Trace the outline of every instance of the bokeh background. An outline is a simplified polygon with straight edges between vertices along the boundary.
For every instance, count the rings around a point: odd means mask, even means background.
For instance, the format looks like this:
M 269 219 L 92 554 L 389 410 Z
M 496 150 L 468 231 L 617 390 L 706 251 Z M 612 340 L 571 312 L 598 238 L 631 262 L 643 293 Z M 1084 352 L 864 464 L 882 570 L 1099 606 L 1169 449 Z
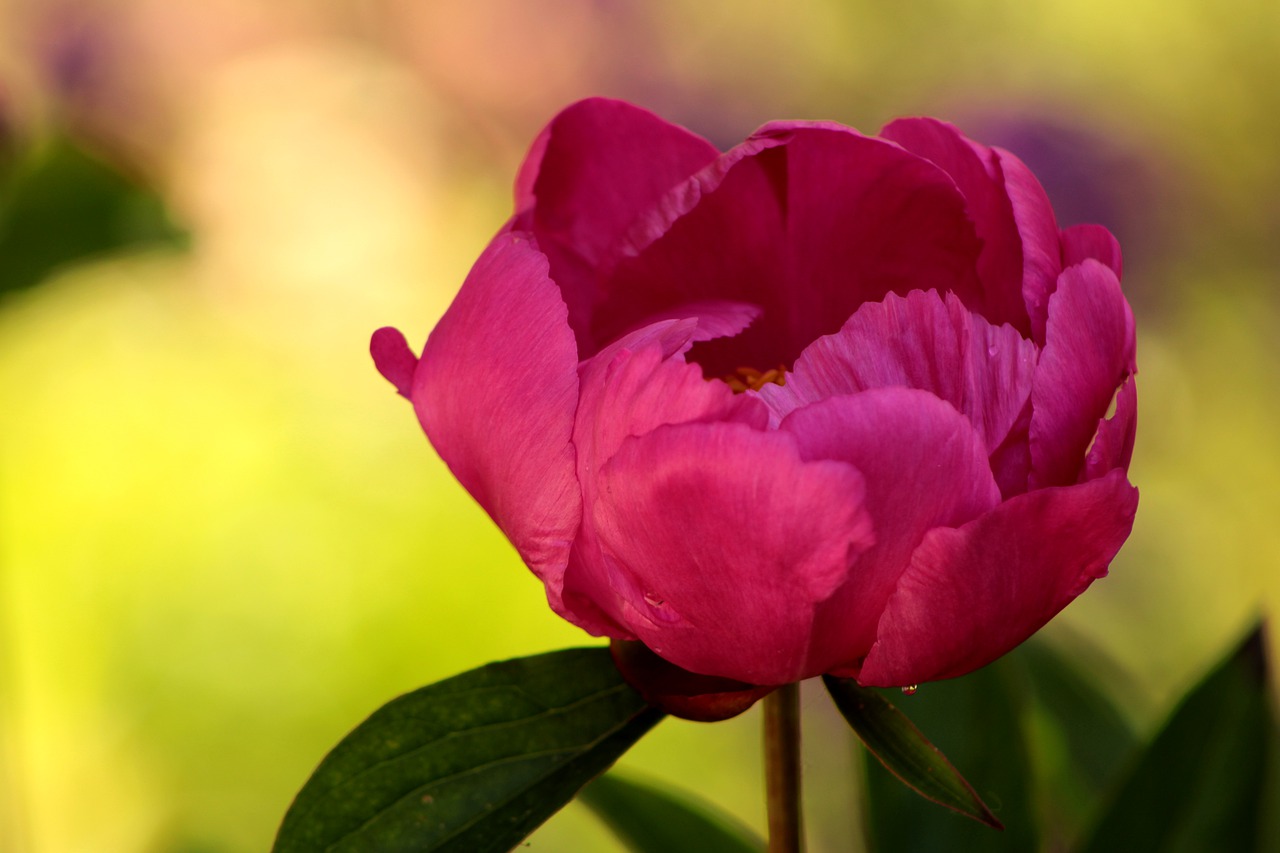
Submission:
M 1280 604 L 1280 7 L 1270 0 L 985 0 L 732 2 L 657 0 L 196 0 L 0 0 L 0 850 L 21 853 L 264 850 L 297 787 L 342 734 L 391 696 L 489 661 L 593 641 L 549 613 L 538 582 L 429 449 L 408 407 L 373 370 L 365 351 L 370 330 L 392 322 L 422 341 L 509 210 L 511 179 L 529 141 L 559 107 L 590 93 L 627 97 L 728 147 L 769 118 L 834 118 L 871 132 L 896 115 L 935 114 L 1020 155 L 1042 178 L 1063 223 L 1102 222 L 1118 234 L 1126 252 L 1126 288 L 1139 319 L 1141 423 L 1132 477 L 1143 493 L 1136 530 L 1112 570 L 1043 634 L 1091 671 L 1145 733 L 1259 615 Z M 757 829 L 763 825 L 756 711 L 714 727 L 669 720 L 622 761 L 632 772 L 694 789 Z M 806 694 L 806 762 L 813 850 L 843 850 L 855 824 L 854 745 L 818 690 Z M 530 839 L 533 850 L 617 850 L 589 813 L 573 804 Z

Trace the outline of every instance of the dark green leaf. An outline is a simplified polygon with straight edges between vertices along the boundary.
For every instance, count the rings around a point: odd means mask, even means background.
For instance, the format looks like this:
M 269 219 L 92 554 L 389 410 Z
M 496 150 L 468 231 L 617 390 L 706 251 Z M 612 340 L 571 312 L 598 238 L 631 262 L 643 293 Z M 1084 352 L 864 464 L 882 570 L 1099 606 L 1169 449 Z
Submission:
M 151 245 L 182 245 L 186 238 L 170 222 L 158 195 L 60 137 L 27 152 L 5 175 L 0 194 L 0 292 L 28 288 L 65 264 L 123 249 Z
M 602 772 L 662 717 L 622 680 L 606 648 L 568 650 L 488 665 L 424 688 L 388 703 L 341 741 L 314 772 L 286 814 L 274 848 L 275 853 L 325 851 L 447 851 L 451 853 L 506 852 L 571 799 L 582 786 Z
M 941 805 L 993 827 L 1002 828 L 1000 823 L 974 790 L 939 750 L 930 743 L 908 718 L 876 690 L 859 686 L 856 681 L 825 676 L 824 681 L 838 708 L 867 748 L 887 770 L 920 795 Z
M 634 853 L 762 853 L 765 845 L 759 838 L 731 818 L 715 811 L 712 806 L 697 801 L 688 795 L 608 774 L 595 780 L 580 792 L 579 799 L 592 809 Z
M 1267 755 L 1276 747 L 1276 722 L 1267 704 L 1266 668 L 1260 632 L 1256 632 L 1183 698 L 1117 791 L 1084 848 L 1087 853 L 1122 850 L 1198 853 L 1261 850 L 1260 834 L 1267 812 L 1276 810 L 1276 802 L 1266 802 Z
M 1032 745 L 1042 793 L 1039 803 L 1043 834 L 1057 846 L 1071 846 L 1084 826 L 1091 824 L 1102 793 L 1110 789 L 1139 746 L 1135 731 L 1106 693 L 1099 688 L 1097 680 L 1083 676 L 1073 661 L 1067 659 L 1044 642 L 1032 640 L 1007 658 L 1006 666 L 1020 666 L 1030 687 L 1033 708 Z

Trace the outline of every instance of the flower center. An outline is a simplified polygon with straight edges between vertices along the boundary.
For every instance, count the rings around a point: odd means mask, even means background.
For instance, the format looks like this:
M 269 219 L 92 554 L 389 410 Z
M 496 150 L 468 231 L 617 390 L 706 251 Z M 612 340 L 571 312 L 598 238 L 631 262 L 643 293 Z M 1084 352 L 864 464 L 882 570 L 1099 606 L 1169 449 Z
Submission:
M 770 383 L 780 385 L 785 385 L 785 366 L 780 364 L 778 367 L 764 371 L 749 367 L 739 367 L 731 373 L 720 378 L 736 393 L 742 393 L 748 390 L 758 390 L 764 385 Z

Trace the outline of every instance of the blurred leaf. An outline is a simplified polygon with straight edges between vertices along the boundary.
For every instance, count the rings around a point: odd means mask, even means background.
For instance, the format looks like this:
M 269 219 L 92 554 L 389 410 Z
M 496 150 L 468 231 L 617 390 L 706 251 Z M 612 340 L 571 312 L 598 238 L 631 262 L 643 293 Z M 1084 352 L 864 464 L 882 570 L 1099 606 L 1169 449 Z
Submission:
M 32 286 L 64 264 L 121 249 L 153 244 L 182 245 L 186 237 L 168 220 L 160 197 L 61 137 L 29 151 L 14 164 L 0 189 L 0 293 Z
M 580 792 L 579 799 L 593 810 L 634 853 L 763 853 L 765 843 L 729 817 L 715 811 L 711 805 L 696 800 L 688 795 L 608 774 L 596 779 Z
M 1022 664 L 1038 704 L 1062 733 L 1070 758 L 1085 780 L 1095 789 L 1105 786 L 1116 773 L 1119 764 L 1137 745 L 1138 739 L 1131 726 L 1110 698 L 1046 643 L 1033 641 L 1018 649 L 1016 660 Z
M 606 648 L 568 650 L 492 664 L 454 677 L 393 700 L 350 733 L 326 757 L 296 797 L 281 826 L 273 851 L 442 851 L 476 853 L 507 851 L 568 802 L 583 785 L 603 771 L 663 717 L 622 680 Z
M 859 686 L 855 680 L 824 676 L 824 682 L 841 712 L 872 755 L 900 781 L 925 798 L 997 829 L 1004 828 L 972 787 L 938 749 L 926 739 L 905 715 L 885 699 L 880 691 Z
M 1266 693 L 1266 664 L 1260 628 L 1185 696 L 1138 761 L 1094 829 L 1090 843 L 1082 848 L 1087 853 L 1131 849 L 1193 853 L 1209 851 L 1261 851 L 1260 837 L 1267 812 L 1275 811 L 1275 803 L 1265 800 L 1267 751 L 1274 753 L 1277 725 L 1268 705 Z
M 1020 666 L 1028 682 L 1034 707 L 1031 745 L 1035 752 L 1035 764 L 1043 782 L 1039 804 L 1043 835 L 1068 846 L 1092 820 L 1102 793 L 1110 788 L 1140 744 L 1133 729 L 1106 693 L 1079 672 L 1075 665 L 1044 642 L 1032 640 L 1006 658 L 1005 667 Z

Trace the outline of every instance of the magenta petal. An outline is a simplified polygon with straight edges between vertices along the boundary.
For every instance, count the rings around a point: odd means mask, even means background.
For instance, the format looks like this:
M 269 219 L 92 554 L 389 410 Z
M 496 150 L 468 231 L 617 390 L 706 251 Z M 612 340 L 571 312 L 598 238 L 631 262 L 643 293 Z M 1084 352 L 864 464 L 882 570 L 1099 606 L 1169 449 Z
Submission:
M 929 288 L 949 289 L 976 306 L 983 299 L 975 265 L 980 246 L 953 181 L 935 165 L 894 145 L 830 123 L 771 123 L 678 189 L 652 212 L 652 243 L 637 242 L 637 255 L 620 263 L 595 318 L 594 334 L 605 339 L 624 326 L 625 318 L 649 315 L 688 299 L 726 299 L 761 306 L 762 317 L 742 335 L 701 348 L 697 357 L 710 374 L 721 375 L 743 366 L 767 369 L 792 362 L 812 339 L 835 331 L 862 301 L 878 301 L 887 293 Z
M 1022 242 L 1023 270 L 1022 294 L 1030 321 L 1032 338 L 1039 343 L 1044 340 L 1048 301 L 1062 266 L 1059 232 L 1052 207 L 1042 186 L 1021 160 L 1003 149 L 995 148 L 996 157 Z
M 959 528 L 938 528 L 930 532 L 915 552 L 885 610 L 875 644 L 857 677 L 861 684 L 873 686 L 901 686 L 960 676 L 987 664 L 1023 642 L 1102 575 L 1130 533 L 1139 493 L 1118 469 L 1086 484 L 1034 491 L 1009 500 L 991 512 Z
M 1093 480 L 1116 468 L 1127 471 L 1131 460 L 1136 435 L 1137 405 L 1136 378 L 1131 375 L 1116 393 L 1114 415 L 1101 421 L 1086 458 L 1083 480 Z
M 736 421 L 764 430 L 768 419 L 766 407 L 753 395 L 735 395 L 724 382 L 704 380 L 700 369 L 679 357 L 693 340 L 706 339 L 714 330 L 731 329 L 745 317 L 739 305 L 702 306 L 702 316 L 659 321 L 622 338 L 580 365 L 581 391 L 573 436 L 584 505 L 591 506 L 599 499 L 599 472 L 627 438 L 646 434 L 663 425 L 692 422 Z M 564 577 L 564 603 L 572 621 L 593 632 L 618 637 L 630 636 L 630 630 L 620 627 L 617 617 L 601 610 L 594 602 L 613 599 L 610 574 L 599 569 L 603 566 L 597 534 L 588 517 L 578 536 L 577 546 Z
M 996 506 L 1001 498 L 987 461 L 987 450 L 967 419 L 947 403 L 926 392 L 902 388 L 883 388 L 821 401 L 792 413 L 780 428 L 795 436 L 803 460 L 833 459 L 849 463 L 861 472 L 866 483 L 865 504 L 874 525 L 876 544 L 857 559 L 847 583 L 819 607 L 810 657 L 812 671 L 825 672 L 858 660 L 870 649 L 882 610 L 913 550 L 931 528 L 963 524 Z
M 838 333 L 815 340 L 797 361 L 784 386 L 766 385 L 759 394 L 780 418 L 793 409 L 835 395 L 853 393 L 873 388 L 900 387 L 923 389 L 948 402 L 969 419 L 991 453 L 1002 443 L 1027 401 L 1034 378 L 1037 354 L 1034 345 L 1008 326 L 994 326 L 969 311 L 954 295 L 915 291 L 904 297 L 891 294 L 881 302 L 863 304 Z
M 789 434 L 759 431 L 739 423 L 673 425 L 626 441 L 600 473 L 600 498 L 590 510 L 602 547 L 600 572 L 608 574 L 614 594 L 613 609 L 636 636 L 662 657 L 690 671 L 764 685 L 783 684 L 814 674 L 805 669 L 815 605 L 844 582 L 852 559 L 872 542 L 870 524 L 862 506 L 863 480 L 856 470 L 841 461 L 802 462 Z
M 550 262 L 552 277 L 560 287 L 583 355 L 590 355 L 596 347 L 590 331 L 592 313 L 598 296 L 602 265 L 610 266 L 634 220 L 680 183 L 717 157 L 719 152 L 705 140 L 642 109 L 621 101 L 593 98 L 573 104 L 557 115 L 535 142 L 516 182 L 518 228 L 532 231 Z
M 373 333 L 370 343 L 370 353 L 380 374 L 392 384 L 400 395 L 410 399 L 411 384 L 418 361 L 401 332 L 393 327 L 381 327 Z
M 1126 377 L 1134 371 L 1134 319 L 1113 270 L 1091 259 L 1065 269 L 1050 303 L 1046 337 L 1032 391 L 1033 412 L 1030 431 L 1031 487 L 1072 484 L 1078 480 L 1088 447 L 1117 390 Z
M 588 259 L 596 262 L 612 248 L 641 211 L 648 209 L 676 185 L 717 157 L 719 152 L 704 139 L 645 110 L 622 101 L 594 98 L 575 103 L 556 116 L 535 144 L 517 182 L 518 188 L 531 187 L 535 202 L 534 231 L 541 241 L 552 235 Z
M 1102 225 L 1084 224 L 1065 228 L 1061 233 L 1062 263 L 1064 267 L 1080 264 L 1085 260 L 1092 258 L 1110 267 L 1118 279 L 1122 278 L 1123 268 L 1121 248 L 1113 234 Z
M 547 272 L 547 261 L 524 235 L 507 233 L 497 236 L 474 265 L 454 302 L 429 337 L 412 383 L 412 400 L 428 437 L 458 479 L 501 527 L 533 571 L 545 581 L 552 604 L 559 608 L 559 588 L 570 545 L 580 523 L 581 509 L 571 437 L 578 390 L 576 346 L 567 322 L 565 305 Z
M 991 149 L 965 138 L 957 128 L 945 122 L 929 118 L 910 118 L 893 121 L 881 131 L 881 136 L 930 161 L 950 175 L 964 197 L 967 209 L 983 247 L 976 264 L 985 294 L 984 315 L 994 324 L 1009 323 L 1024 334 L 1029 334 L 1030 328 L 1022 291 L 1023 275 L 1022 241 L 994 154 Z

